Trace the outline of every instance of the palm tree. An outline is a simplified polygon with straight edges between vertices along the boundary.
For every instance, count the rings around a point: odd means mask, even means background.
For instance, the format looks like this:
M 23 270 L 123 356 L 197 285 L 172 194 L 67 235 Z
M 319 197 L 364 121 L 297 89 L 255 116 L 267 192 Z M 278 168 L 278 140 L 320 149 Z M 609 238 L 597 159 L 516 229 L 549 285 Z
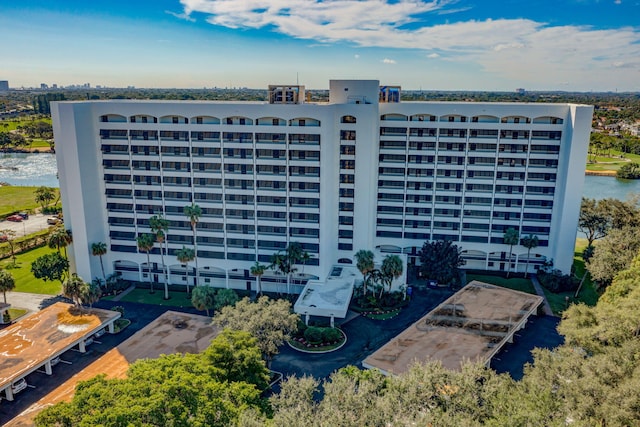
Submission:
M 49 236 L 48 245 L 50 248 L 58 250 L 58 253 L 61 253 L 61 248 L 65 248 L 65 258 L 67 258 L 66 248 L 72 241 L 70 232 L 66 230 L 62 227 L 58 225 Z
M 530 258 L 530 254 L 531 250 L 537 247 L 538 247 L 539 241 L 537 236 L 531 234 L 522 238 L 522 246 L 523 246 L 528 249 L 527 256 L 527 260 L 525 269 L 525 273 L 524 277 L 526 278 L 527 277 Z
M 169 221 L 162 217 L 163 216 L 155 215 L 149 218 L 149 223 L 152 233 L 155 234 L 156 240 L 159 243 L 162 263 L 162 267 L 163 273 L 165 277 L 164 284 L 165 292 L 164 299 L 169 300 L 168 281 L 168 275 L 167 271 L 164 257 L 165 253 L 163 250 L 163 243 L 165 243 L 165 249 L 166 247 L 166 234 L 168 230 L 169 226 Z
M 403 263 L 401 259 L 398 255 L 387 255 L 384 259 L 381 266 L 381 271 L 383 279 L 383 285 L 380 294 L 380 299 L 384 290 L 384 284 L 388 285 L 388 289 L 390 292 L 393 281 L 394 280 L 402 275 L 403 271 Z
M 153 234 L 146 233 L 140 235 L 136 238 L 137 246 L 139 251 L 146 252 L 150 287 L 150 293 L 152 294 L 154 293 L 150 262 L 150 251 L 154 248 L 155 238 Z
M 250 269 L 250 274 L 254 276 L 256 276 L 257 282 L 257 294 L 261 296 L 262 294 L 261 281 L 261 277 L 264 273 L 267 266 L 260 264 L 257 260 L 256 262 Z
M 184 214 L 188 217 L 191 224 L 192 229 L 193 233 L 193 238 L 195 257 L 195 268 L 196 280 L 195 285 L 196 287 L 199 283 L 198 258 L 197 255 L 197 226 L 199 219 L 202 215 L 202 210 L 197 204 L 193 203 L 191 205 L 185 206 L 184 210 Z
M 185 274 L 187 289 L 187 294 L 190 294 L 189 282 L 188 267 L 188 263 L 193 260 L 194 260 L 195 256 L 195 251 L 192 249 L 184 246 L 176 252 L 176 256 L 179 262 L 184 265 L 185 269 Z
M 363 276 L 363 294 L 366 294 L 367 286 L 367 276 L 374 268 L 374 256 L 373 251 L 360 249 L 354 256 L 357 262 L 356 266 Z
M 99 256 L 101 267 L 102 273 L 105 280 L 106 282 L 106 275 L 104 269 L 103 260 L 102 256 L 106 254 L 107 252 L 107 248 L 106 243 L 102 242 L 95 242 L 97 243 L 92 243 L 91 247 L 91 251 L 93 256 Z
M 509 255 L 507 273 L 507 279 L 510 273 L 511 267 L 512 258 L 513 246 L 519 243 L 519 231 L 511 227 L 505 231 L 504 236 L 504 244 L 510 245 L 510 250 Z
M 6 296 L 6 292 L 15 289 L 15 282 L 14 278 L 10 272 L 2 270 L 0 270 L 0 290 L 3 294 L 5 304 L 7 303 Z
M 68 298 L 72 300 L 76 306 L 80 306 L 83 299 L 89 290 L 89 285 L 85 283 L 83 279 L 74 273 L 68 279 L 63 282 L 63 295 Z

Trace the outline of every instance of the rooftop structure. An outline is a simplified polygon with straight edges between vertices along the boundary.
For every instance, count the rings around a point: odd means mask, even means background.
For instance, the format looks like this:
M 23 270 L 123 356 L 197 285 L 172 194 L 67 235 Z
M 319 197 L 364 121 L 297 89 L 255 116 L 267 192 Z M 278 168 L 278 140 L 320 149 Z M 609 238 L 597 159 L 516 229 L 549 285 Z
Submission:
M 399 86 L 381 86 L 377 80 L 331 80 L 328 104 L 305 102 L 304 86 L 271 86 L 266 102 L 143 101 L 123 100 L 63 102 L 51 103 L 65 225 L 75 233 L 70 255 L 73 270 L 86 279 L 100 275 L 100 261 L 86 250 L 94 242 L 106 242 L 109 250 L 103 257 L 106 273 L 120 272 L 125 279 L 164 282 L 163 264 L 157 244 L 148 266 L 146 254 L 137 250 L 136 237 L 149 231 L 149 217 L 161 214 L 170 221 L 167 239 L 168 282 L 176 285 L 196 280 L 192 262 L 187 270 L 176 258 L 176 250 L 194 245 L 192 229 L 182 209 L 195 202 L 204 212 L 197 226 L 199 284 L 256 290 L 256 280 L 249 270 L 256 261 L 269 265 L 272 255 L 296 241 L 312 256 L 295 275 L 287 291 L 300 294 L 307 281 L 327 277 L 334 265 L 354 265 L 353 256 L 360 248 L 407 255 L 409 264 L 418 264 L 418 252 L 426 240 L 451 240 L 461 247 L 467 268 L 520 271 L 537 269 L 546 260 L 553 260 L 556 268 L 569 273 L 572 262 L 593 107 L 581 105 L 530 103 L 401 102 Z M 503 236 L 508 227 L 539 238 L 539 246 L 528 253 L 524 246 L 514 245 L 512 258 Z M 282 292 L 282 277 L 268 270 L 261 279 L 264 290 Z
M 459 370 L 463 361 L 479 361 L 488 365 L 492 357 L 499 352 L 504 344 L 511 341 L 515 332 L 525 327 L 528 318 L 535 313 L 542 301 L 541 297 L 475 281 L 473 281 L 364 360 L 363 366 L 367 368 L 375 368 L 387 374 L 400 374 L 408 370 L 412 363 L 439 360 L 445 368 Z
M 101 329 L 108 328 L 113 332 L 113 322 L 120 317 L 120 313 L 114 311 L 98 309 L 93 309 L 86 311 L 78 311 L 73 305 L 64 303 L 58 302 L 13 324 L 0 331 L 0 353 L 3 361 L 0 365 L 0 391 L 5 391 L 7 400 L 12 400 L 11 384 L 17 380 L 44 366 L 47 374 L 51 375 L 51 360 L 78 344 L 80 351 L 85 352 L 85 340 Z

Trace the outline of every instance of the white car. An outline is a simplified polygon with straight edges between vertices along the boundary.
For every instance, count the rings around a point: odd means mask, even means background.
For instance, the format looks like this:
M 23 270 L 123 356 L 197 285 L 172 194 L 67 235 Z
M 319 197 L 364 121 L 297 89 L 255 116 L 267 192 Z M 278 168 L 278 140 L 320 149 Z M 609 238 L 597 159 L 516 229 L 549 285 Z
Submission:
M 56 365 L 61 361 L 60 356 L 58 356 L 56 357 L 52 359 L 51 359 L 50 363 L 52 367 Z
M 16 394 L 23 390 L 27 388 L 28 385 L 25 378 L 21 378 L 13 383 L 11 386 L 12 394 Z
M 85 346 L 88 346 L 94 343 L 94 339 L 93 336 L 90 337 L 85 340 Z
M 103 328 L 99 330 L 92 336 L 95 338 L 99 338 L 105 334 L 107 329 Z

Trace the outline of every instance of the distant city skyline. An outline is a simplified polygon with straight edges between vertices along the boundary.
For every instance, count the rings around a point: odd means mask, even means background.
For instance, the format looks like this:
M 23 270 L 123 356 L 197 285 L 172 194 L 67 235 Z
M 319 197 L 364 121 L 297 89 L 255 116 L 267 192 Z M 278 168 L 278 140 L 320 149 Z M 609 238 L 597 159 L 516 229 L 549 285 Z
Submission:
M 401 0 L 282 0 L 179 0 L 87 2 L 68 0 L 61 2 L 34 0 L 0 5 L 0 35 L 3 40 L 3 55 L 0 65 L 0 80 L 8 80 L 11 88 L 38 87 L 42 84 L 64 86 L 91 82 L 91 86 L 154 88 L 244 87 L 256 89 L 266 88 L 269 84 L 302 84 L 311 89 L 325 89 L 328 79 L 379 79 L 383 84 L 400 85 L 405 89 L 514 91 L 517 87 L 529 90 L 596 91 L 640 91 L 640 0 L 624 0 L 509 0 L 475 3 L 468 0 L 417 1 Z

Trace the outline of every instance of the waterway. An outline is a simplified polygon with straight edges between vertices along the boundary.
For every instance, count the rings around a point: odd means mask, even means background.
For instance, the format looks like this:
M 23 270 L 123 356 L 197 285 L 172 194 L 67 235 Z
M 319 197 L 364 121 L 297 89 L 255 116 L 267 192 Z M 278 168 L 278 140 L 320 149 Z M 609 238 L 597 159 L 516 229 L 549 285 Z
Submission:
M 57 175 L 57 166 L 55 154 L 47 153 L 0 153 L 0 182 L 5 182 L 12 185 L 21 186 L 36 186 L 59 187 Z
M 40 186 L 59 187 L 57 176 L 57 167 L 55 155 L 48 153 L 31 154 L 19 153 L 0 153 L 0 182 L 6 182 L 12 185 L 31 186 Z M 640 194 L 640 180 L 620 180 L 614 177 L 598 176 L 586 176 L 583 191 L 585 197 L 597 199 L 608 198 L 627 199 L 630 194 Z

